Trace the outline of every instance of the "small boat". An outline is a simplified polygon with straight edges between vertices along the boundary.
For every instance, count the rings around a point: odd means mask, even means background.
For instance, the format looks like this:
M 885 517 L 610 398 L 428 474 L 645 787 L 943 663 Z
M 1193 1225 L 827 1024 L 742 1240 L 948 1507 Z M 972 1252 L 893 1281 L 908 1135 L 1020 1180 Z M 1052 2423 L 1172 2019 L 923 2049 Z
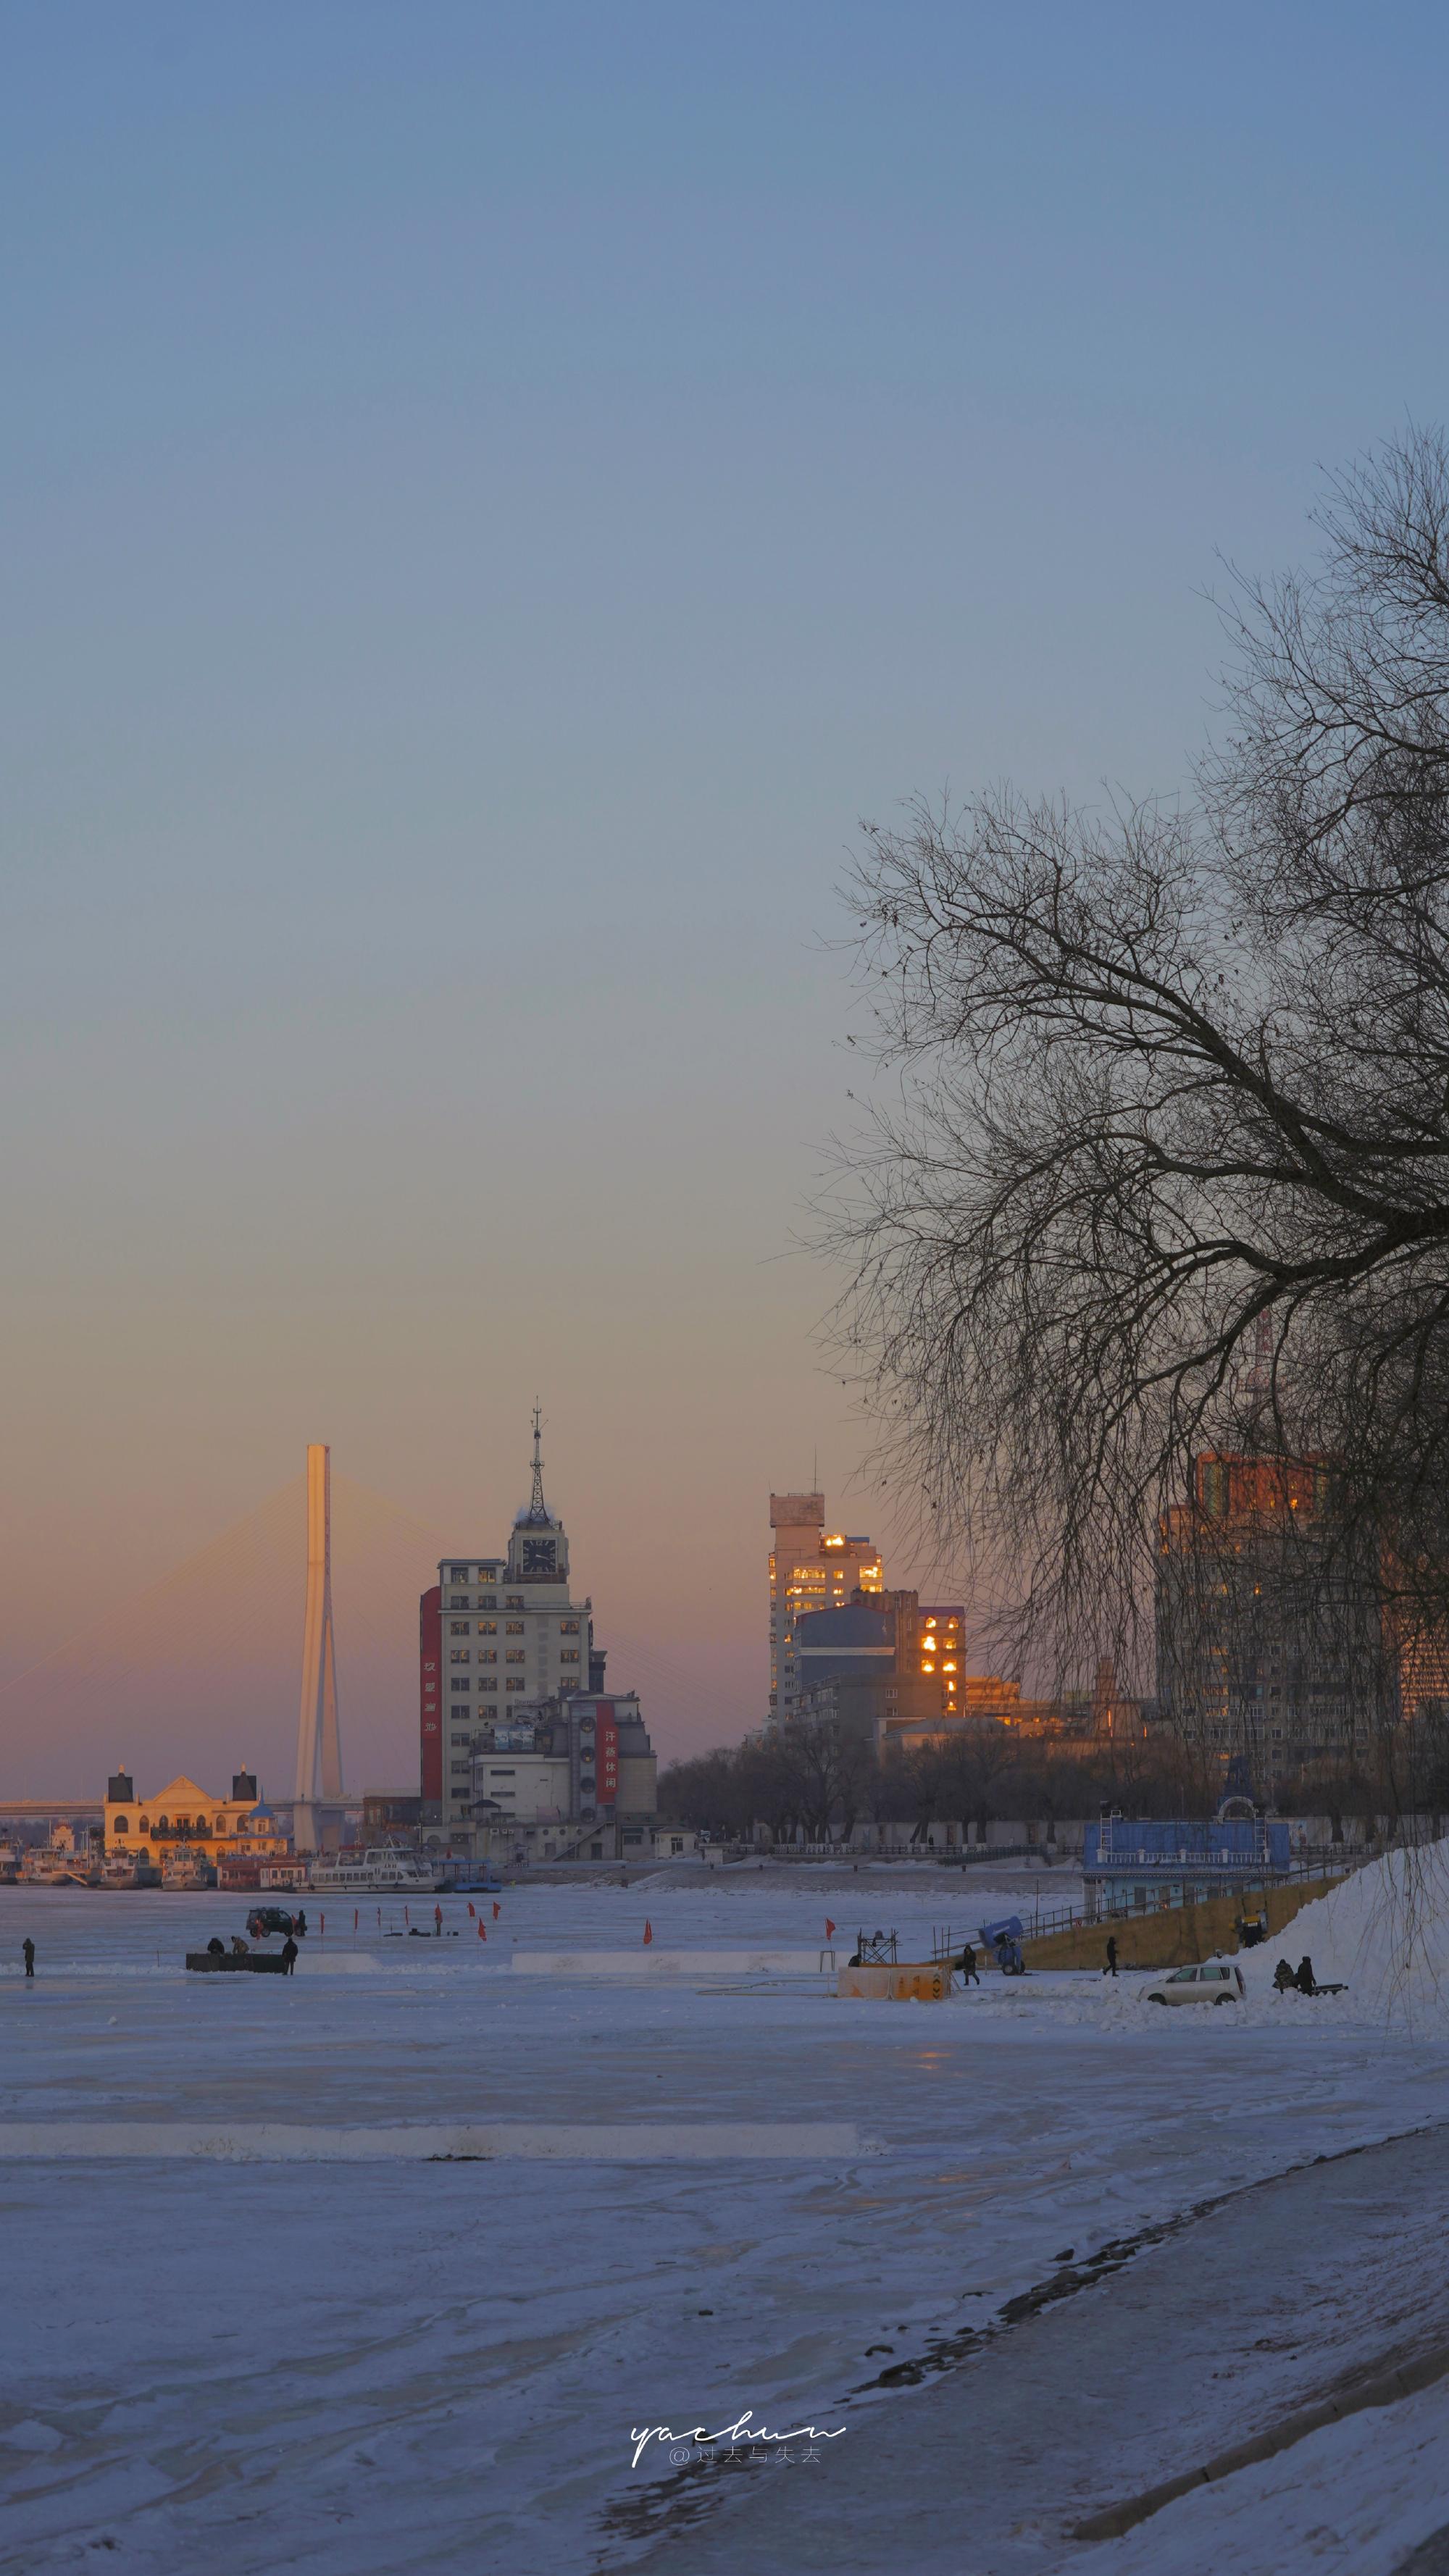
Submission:
M 49 1844 L 26 1850 L 20 1861 L 18 1875 L 20 1882 L 28 1885 L 63 1886 L 95 1886 L 101 1884 L 101 1870 L 90 1849 L 89 1842 L 79 1843 L 72 1827 L 63 1823 L 54 1829 Z
M 146 1854 L 118 1852 L 106 1860 L 98 1883 L 106 1890 L 121 1890 L 145 1887 L 154 1889 L 163 1885 L 163 1877 Z
M 362 1855 L 340 1853 L 328 1859 L 319 1858 L 311 1864 L 308 1883 L 313 1892 L 334 1894 L 416 1896 L 435 1893 L 440 1882 L 435 1867 L 412 1850 L 384 1846 L 368 1848 Z
M 218 1879 L 215 1865 L 200 1851 L 186 1842 L 178 1842 L 168 1854 L 163 1864 L 161 1883 L 166 1890 L 188 1892 L 215 1888 Z

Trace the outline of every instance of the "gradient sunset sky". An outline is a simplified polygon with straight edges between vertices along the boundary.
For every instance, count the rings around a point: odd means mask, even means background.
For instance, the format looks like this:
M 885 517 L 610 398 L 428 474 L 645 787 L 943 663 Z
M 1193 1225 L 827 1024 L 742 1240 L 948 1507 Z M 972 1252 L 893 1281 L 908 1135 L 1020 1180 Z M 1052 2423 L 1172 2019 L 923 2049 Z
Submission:
M 645 1709 L 665 1755 L 755 1724 L 764 1709 L 767 1490 L 820 1476 L 844 1525 L 882 1539 L 895 1580 L 917 1573 L 859 1471 L 867 1439 L 810 1334 L 832 1283 L 794 1244 L 827 1136 L 850 1126 L 849 995 L 835 894 L 861 815 L 1010 774 L 1035 787 L 1176 789 L 1213 697 L 1215 548 L 1256 569 L 1303 557 L 1315 476 L 1406 418 L 1446 418 L 1449 23 L 1433 8 L 846 5 L 507 6 L 263 0 L 235 9 L 55 4 L 0 12 L 4 541 L 4 1370 L 0 1673 L 14 1674 L 126 1600 L 298 1472 L 307 1440 L 460 1548 L 498 1549 L 527 1484 L 529 1407 L 544 1402 L 549 1486 L 605 1634 L 665 1658 Z M 39 1745 L 34 1693 L 4 1742 L 0 1785 L 91 1786 L 70 1701 Z M 404 1777 L 416 1737 L 405 1673 L 423 1562 L 379 1613 L 403 1642 L 395 1746 L 382 1713 L 367 1767 Z M 234 1748 L 158 1676 L 158 1744 L 194 1730 L 203 1780 Z

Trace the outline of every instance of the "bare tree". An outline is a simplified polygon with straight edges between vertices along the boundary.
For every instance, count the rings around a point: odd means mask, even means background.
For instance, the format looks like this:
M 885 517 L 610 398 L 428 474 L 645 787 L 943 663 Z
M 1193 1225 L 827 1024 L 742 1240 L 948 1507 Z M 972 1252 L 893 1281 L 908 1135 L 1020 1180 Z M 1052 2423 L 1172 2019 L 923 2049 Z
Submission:
M 1440 438 L 1412 433 L 1332 484 L 1319 520 L 1325 558 L 1313 578 L 1235 587 L 1224 737 L 1181 805 L 1117 805 L 1098 815 L 1001 791 L 952 810 L 914 806 L 902 830 L 868 828 L 854 892 L 875 1052 L 895 1095 L 849 1162 L 828 1231 L 852 1278 L 838 1321 L 882 1423 L 882 1466 L 953 1548 L 976 1548 L 1013 1577 L 1005 1603 L 1018 1652 L 1049 1642 L 1059 1672 L 1093 1649 L 1145 1663 L 1143 1629 L 1168 1513 L 1191 1506 L 1196 1455 L 1250 1449 L 1317 1464 L 1333 1489 L 1309 1572 L 1331 1598 L 1375 1584 L 1400 1641 L 1441 1637 L 1449 1607 L 1449 457 Z

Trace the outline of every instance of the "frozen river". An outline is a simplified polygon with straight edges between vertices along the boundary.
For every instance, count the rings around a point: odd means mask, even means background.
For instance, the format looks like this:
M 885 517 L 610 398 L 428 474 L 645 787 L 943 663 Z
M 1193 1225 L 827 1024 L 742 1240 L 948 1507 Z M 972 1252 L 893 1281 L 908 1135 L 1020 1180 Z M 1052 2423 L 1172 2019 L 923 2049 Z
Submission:
M 841 1957 L 859 1922 L 898 1930 L 902 1956 L 1021 1897 L 975 1884 L 835 1893 L 766 1876 L 753 1885 L 511 1890 L 481 1943 L 463 1899 L 443 1899 L 447 1939 L 414 1941 L 330 1906 L 325 1960 L 313 1932 L 294 1979 L 186 1977 L 180 1959 L 246 1911 L 236 1898 L 0 1890 L 0 2180 L 5 2220 L 0 2566 L 342 2576 L 410 2569 L 947 2569 L 955 2576 L 1216 2563 L 1185 2503 L 1122 2542 L 1088 2549 L 1062 2537 L 1079 2516 L 1187 2465 L 1173 2439 L 1213 2376 L 1202 2457 L 1308 2393 L 1325 2353 L 1355 2365 L 1375 2350 L 1375 2300 L 1325 2296 L 1315 2244 L 1341 2288 L 1352 2244 L 1412 2340 L 1419 2301 L 1441 2296 L 1437 2226 L 1411 2254 L 1362 2158 L 1274 2190 L 1319 2190 L 1326 2215 L 1305 2223 L 1256 2187 L 1312 2162 L 1449 2120 L 1449 2047 L 1437 2028 L 1391 2037 L 1347 2007 L 1256 2001 L 1229 2013 L 1153 2012 L 1138 1977 L 996 1979 L 940 2007 L 840 2003 L 815 1976 L 630 1980 L 520 1974 L 513 1950 L 641 1949 L 646 1917 L 658 1949 L 817 1948 L 833 1912 Z M 634 2427 L 726 2425 L 747 2409 L 772 2429 L 813 2422 L 838 2438 L 774 2461 L 683 2462 L 658 2445 L 633 2468 Z M 483 2162 L 436 2161 L 427 2134 L 388 2159 L 356 2154 L 356 2131 L 504 2123 L 526 2151 Z M 1302 2565 L 1387 2572 L 1403 2535 L 1336 2548 L 1333 2533 Z M 549 2123 L 629 2134 L 624 2151 L 539 2157 Z M 230 2141 L 231 2155 L 151 2152 L 162 2132 Z M 828 2122 L 847 2143 L 824 2154 L 791 2150 L 790 2132 Z M 1273 2265 L 1292 2240 L 1297 2288 L 1274 2287 Z M 35 1985 L 17 1975 L 24 1932 L 39 1946 Z

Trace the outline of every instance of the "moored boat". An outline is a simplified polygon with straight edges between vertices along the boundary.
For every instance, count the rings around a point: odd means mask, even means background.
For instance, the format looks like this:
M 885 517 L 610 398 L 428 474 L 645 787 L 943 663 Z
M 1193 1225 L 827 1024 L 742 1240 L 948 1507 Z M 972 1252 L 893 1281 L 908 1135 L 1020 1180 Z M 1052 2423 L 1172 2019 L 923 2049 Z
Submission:
M 321 1893 L 369 1895 L 418 1896 L 435 1893 L 440 1883 L 436 1869 L 413 1850 L 378 1845 L 360 1854 L 341 1853 L 313 1861 L 309 1873 L 309 1887 Z
M 81 1841 L 71 1825 L 62 1823 L 55 1827 L 47 1845 L 33 1847 L 24 1853 L 19 1863 L 18 1878 L 23 1884 L 50 1886 L 97 1886 L 102 1882 L 99 1859 L 93 1855 L 88 1839 Z

